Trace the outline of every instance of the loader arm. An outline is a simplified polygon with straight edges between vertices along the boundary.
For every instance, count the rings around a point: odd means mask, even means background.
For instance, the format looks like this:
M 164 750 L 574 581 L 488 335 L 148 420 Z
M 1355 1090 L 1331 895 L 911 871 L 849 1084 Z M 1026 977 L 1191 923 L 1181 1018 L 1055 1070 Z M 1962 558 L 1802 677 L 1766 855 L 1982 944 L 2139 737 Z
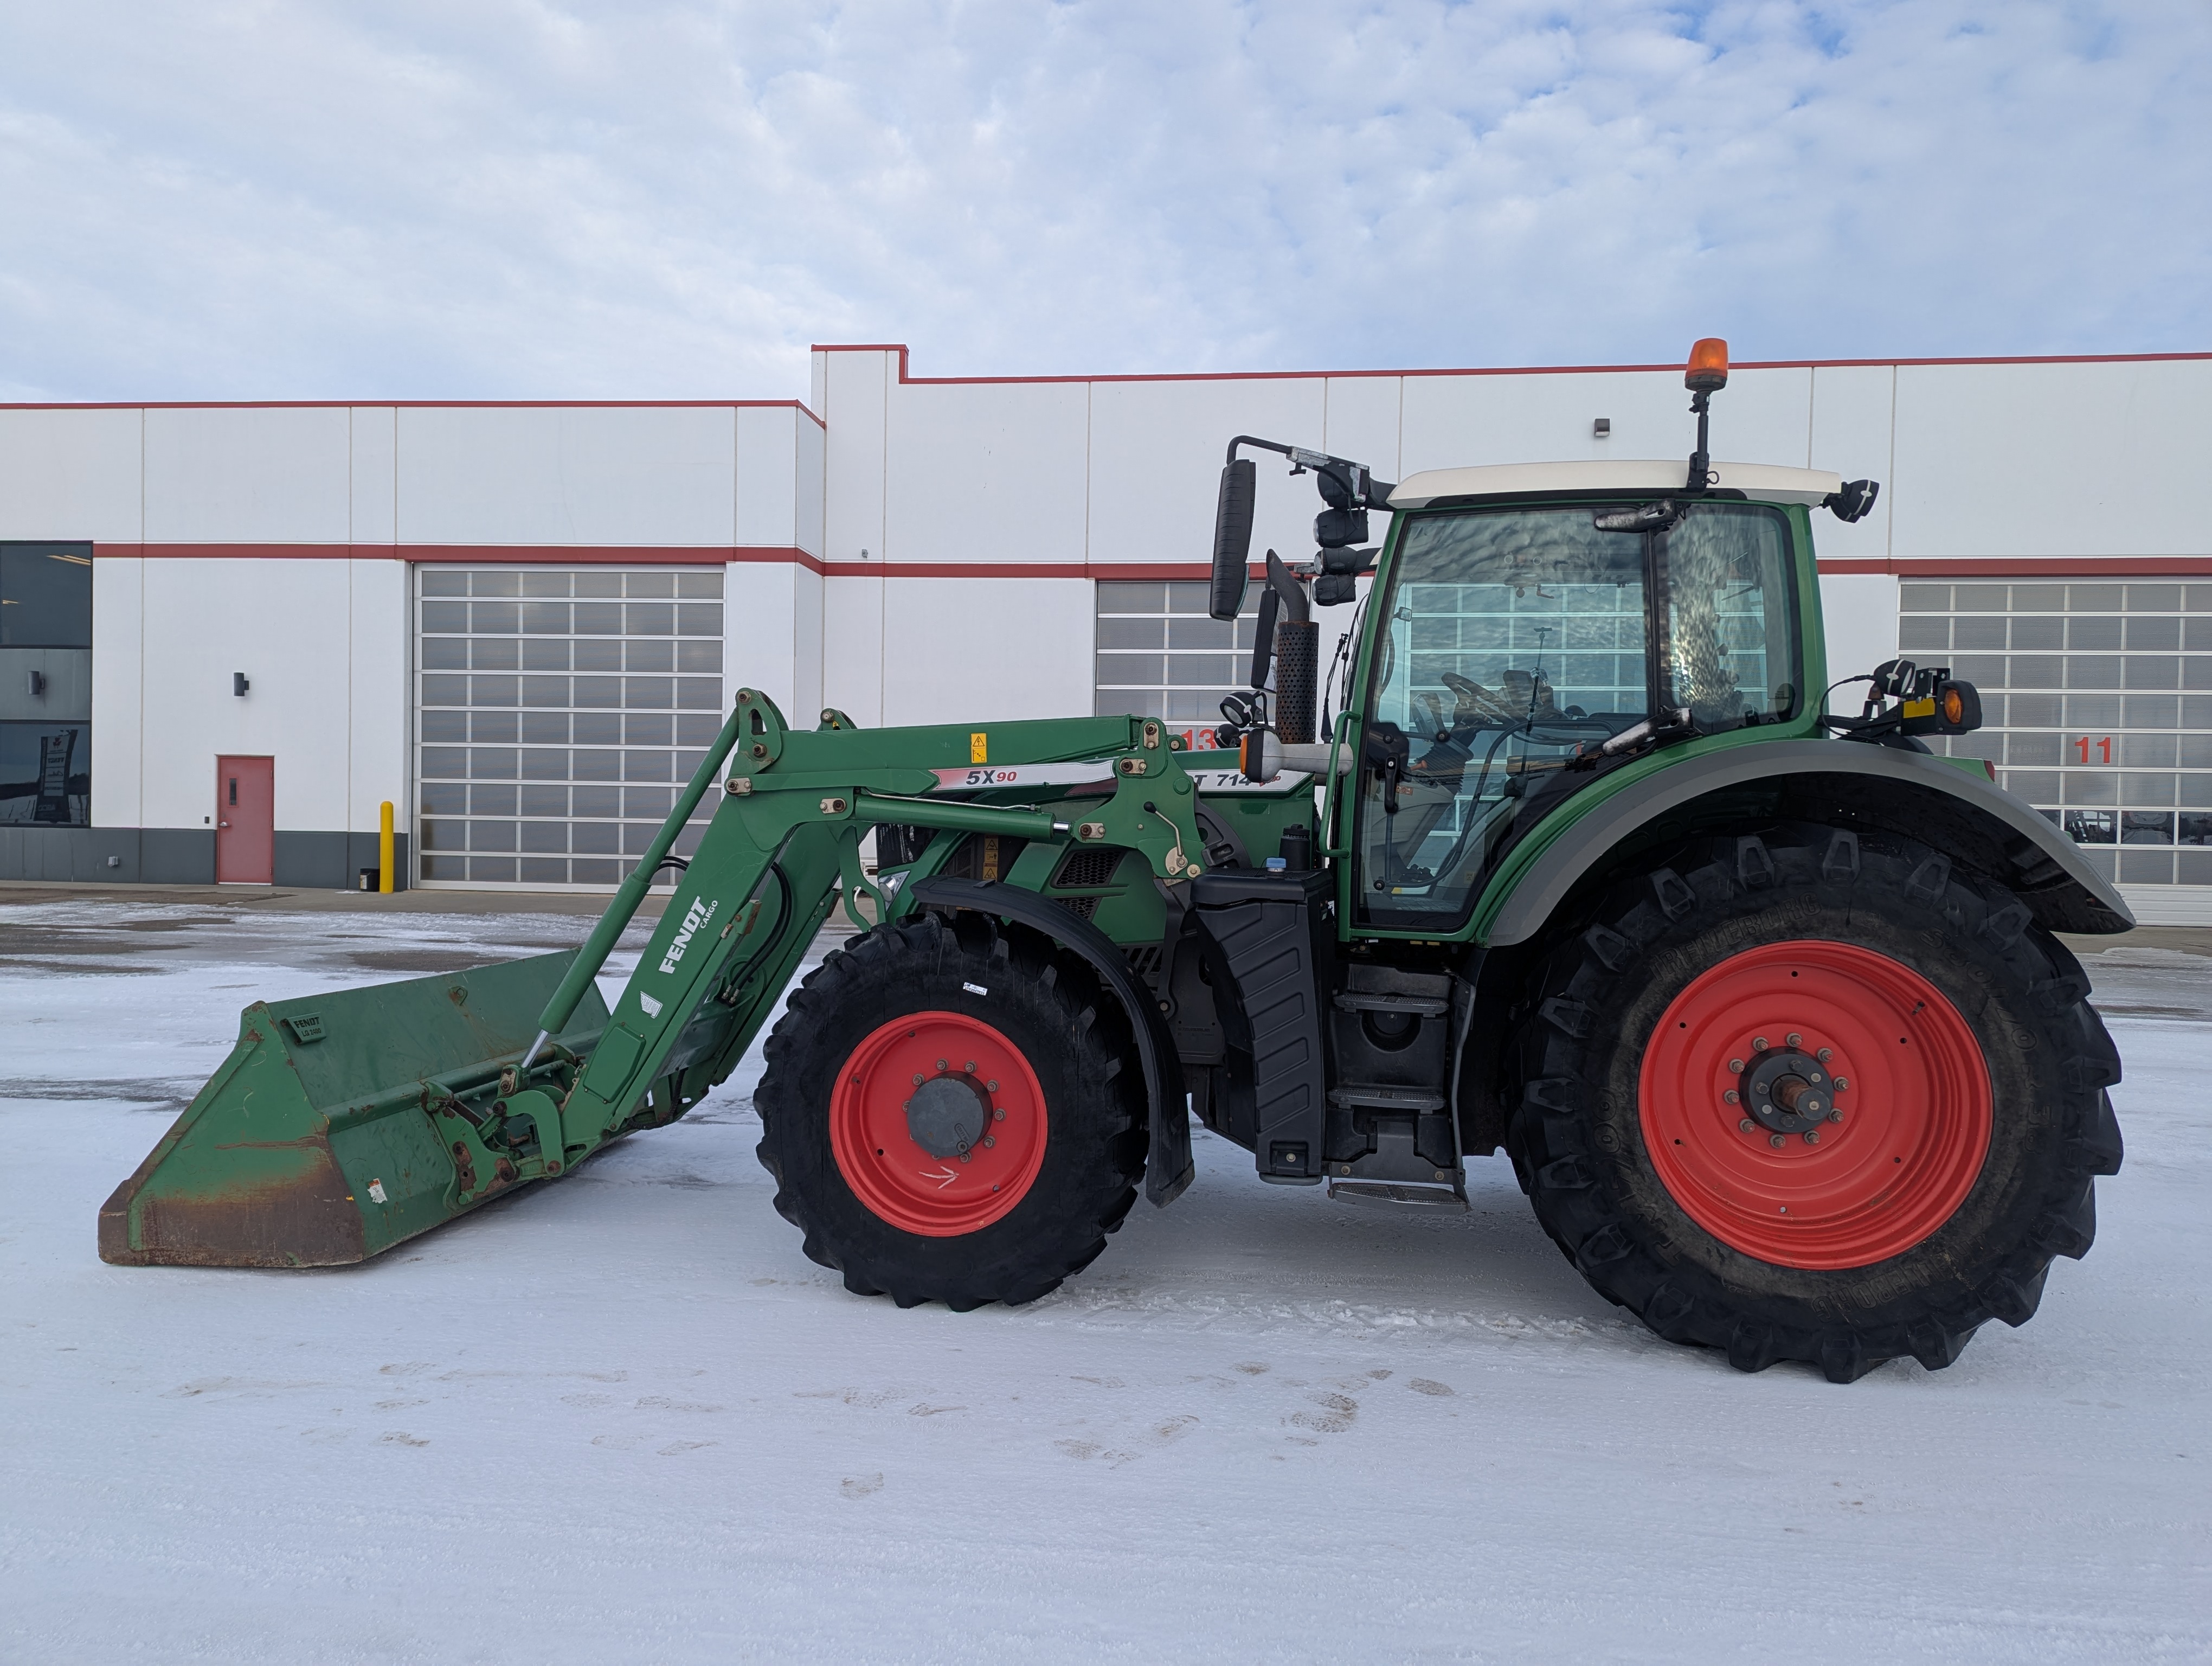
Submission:
M 1203 871 L 1194 786 L 1158 721 L 1113 717 L 861 732 L 835 713 L 815 732 L 793 732 L 767 696 L 746 689 L 662 827 L 580 949 L 470 971 L 246 1008 L 233 1055 L 100 1213 L 100 1255 L 112 1262 L 275 1266 L 332 1265 L 365 1259 L 524 1183 L 560 1177 L 614 1138 L 677 1119 L 734 1070 L 781 997 L 832 906 L 868 889 L 858 860 L 861 839 L 879 822 L 1133 848 L 1170 884 Z M 628 983 L 611 1009 L 601 1006 L 595 980 L 695 812 L 713 794 L 715 812 Z M 1111 786 L 1110 794 L 1028 805 L 1018 800 L 1079 780 Z

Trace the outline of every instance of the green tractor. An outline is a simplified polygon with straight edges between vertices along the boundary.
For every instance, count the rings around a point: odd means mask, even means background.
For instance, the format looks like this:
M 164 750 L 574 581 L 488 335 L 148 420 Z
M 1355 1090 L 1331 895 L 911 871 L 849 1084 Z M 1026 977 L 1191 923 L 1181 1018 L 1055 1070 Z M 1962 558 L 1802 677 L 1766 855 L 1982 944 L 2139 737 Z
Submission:
M 1703 342 L 1688 368 L 1698 437 L 1691 460 L 1448 468 L 1389 484 L 1348 460 L 1243 435 L 1230 444 L 1214 540 L 1212 615 L 1235 620 L 1248 583 L 1257 452 L 1279 453 L 1321 489 L 1316 558 L 1294 569 L 1267 551 L 1249 692 L 1226 701 L 1220 745 L 1196 751 L 1156 717 L 1099 717 L 864 732 L 836 710 L 804 732 L 746 690 L 663 829 L 580 951 L 246 1010 L 234 1052 L 100 1216 L 100 1253 L 113 1262 L 298 1267 L 359 1262 L 527 1182 L 559 1179 L 614 1139 L 678 1119 L 738 1067 L 835 906 L 863 929 L 790 992 L 755 1100 L 778 1209 L 854 1292 L 961 1309 L 1040 1298 L 1097 1256 L 1142 1189 L 1164 1207 L 1192 1179 L 1191 1118 L 1252 1154 L 1258 1179 L 1373 1206 L 1465 1209 L 1467 1159 L 1504 1151 L 1543 1227 L 1597 1291 L 1667 1339 L 1721 1349 L 1741 1370 L 1801 1359 L 1841 1383 L 1894 1357 L 1946 1366 L 1984 1322 L 2030 1317 L 2054 1256 L 2081 1256 L 2094 1237 L 2094 1177 L 2116 1172 L 2123 1148 L 2107 1091 L 2120 1067 L 2077 961 L 2053 933 L 2124 931 L 2129 909 L 2048 819 L 1999 789 L 1981 762 L 1933 755 L 1921 737 L 1973 729 L 1979 701 L 1942 668 L 1884 665 L 1858 716 L 1828 716 L 1812 514 L 1863 515 L 1879 489 L 1811 470 L 1711 462 L 1705 406 L 1726 378 L 1725 344 Z M 611 1011 L 593 978 L 657 875 L 674 866 L 675 892 Z M 1317 607 L 1358 605 L 1318 712 Z M 670 851 L 708 793 L 718 801 L 686 867 Z

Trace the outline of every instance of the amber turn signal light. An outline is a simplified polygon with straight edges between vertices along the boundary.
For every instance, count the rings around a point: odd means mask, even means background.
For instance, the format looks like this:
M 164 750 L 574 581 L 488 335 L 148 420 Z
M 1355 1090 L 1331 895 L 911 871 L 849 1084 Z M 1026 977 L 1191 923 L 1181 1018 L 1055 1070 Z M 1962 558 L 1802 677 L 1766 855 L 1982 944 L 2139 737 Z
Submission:
M 1724 387 L 1728 380 L 1729 368 L 1728 344 L 1723 338 L 1703 338 L 1694 344 L 1689 358 L 1684 385 L 1691 391 L 1709 392 Z
M 1942 715 L 1947 725 L 1960 726 L 1965 723 L 1966 716 L 1966 702 L 1963 693 L 1958 684 L 1953 684 L 1944 688 L 1941 698 Z

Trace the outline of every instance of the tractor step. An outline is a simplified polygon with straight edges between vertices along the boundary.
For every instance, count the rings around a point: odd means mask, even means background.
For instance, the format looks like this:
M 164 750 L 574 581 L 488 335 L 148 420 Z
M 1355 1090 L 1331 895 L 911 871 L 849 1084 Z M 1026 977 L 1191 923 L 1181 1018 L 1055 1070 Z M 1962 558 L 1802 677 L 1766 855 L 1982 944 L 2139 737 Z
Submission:
M 1401 1207 L 1451 1209 L 1465 1213 L 1470 1207 L 1462 1189 L 1454 1185 L 1332 1179 L 1326 1194 L 1331 1199 L 1372 1207 Z

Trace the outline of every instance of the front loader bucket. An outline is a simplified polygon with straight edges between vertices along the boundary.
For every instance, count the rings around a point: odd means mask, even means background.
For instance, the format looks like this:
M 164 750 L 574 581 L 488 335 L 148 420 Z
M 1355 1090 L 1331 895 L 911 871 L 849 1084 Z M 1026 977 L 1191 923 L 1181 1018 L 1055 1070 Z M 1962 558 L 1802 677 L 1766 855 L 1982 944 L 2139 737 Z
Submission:
M 511 1113 L 501 1082 L 531 1045 L 541 1013 L 576 957 L 567 951 L 456 973 L 246 1007 L 234 1049 L 132 1177 L 118 1189 L 100 1213 L 99 1253 L 109 1263 L 294 1268 L 356 1263 L 434 1226 L 516 1184 L 566 1167 L 558 1137 L 541 1141 L 527 1110 Z M 607 1027 L 608 1012 L 595 988 L 590 987 L 554 1042 L 558 1069 L 571 1073 Z M 558 1112 L 544 1092 L 518 1094 L 557 1134 Z

